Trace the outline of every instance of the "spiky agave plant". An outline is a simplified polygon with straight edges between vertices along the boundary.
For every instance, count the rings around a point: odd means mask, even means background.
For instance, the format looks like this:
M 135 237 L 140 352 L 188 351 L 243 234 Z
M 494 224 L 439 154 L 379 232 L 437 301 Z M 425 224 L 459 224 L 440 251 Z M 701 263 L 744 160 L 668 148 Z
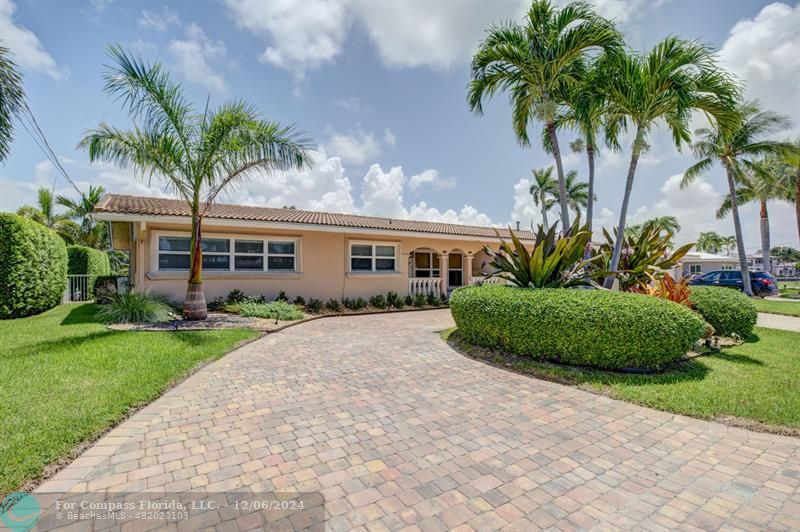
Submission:
M 503 278 L 517 286 L 525 288 L 548 288 L 586 286 L 592 284 L 588 265 L 597 258 L 584 259 L 584 254 L 590 242 L 591 234 L 585 225 L 581 226 L 579 220 L 575 220 L 572 226 L 560 236 L 556 232 L 557 223 L 553 224 L 547 231 L 542 224 L 537 227 L 535 243 L 531 251 L 526 248 L 513 231 L 509 228 L 511 240 L 510 244 L 501 238 L 499 252 L 494 252 L 488 246 L 483 249 L 493 259 L 490 265 L 497 270 L 489 276 Z

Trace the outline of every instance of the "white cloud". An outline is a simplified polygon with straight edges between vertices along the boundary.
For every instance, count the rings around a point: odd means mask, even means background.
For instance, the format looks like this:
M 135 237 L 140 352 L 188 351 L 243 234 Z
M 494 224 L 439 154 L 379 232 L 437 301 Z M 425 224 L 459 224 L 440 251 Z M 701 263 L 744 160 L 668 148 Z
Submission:
M 226 0 L 228 11 L 238 26 L 265 40 L 268 44 L 260 57 L 260 61 L 293 71 L 298 80 L 302 80 L 306 70 L 316 68 L 334 59 L 340 52 L 345 36 L 347 24 L 344 4 L 339 1 L 309 0 L 300 2 L 289 0 L 278 0 L 267 2 L 256 0 Z
M 335 102 L 336 105 L 350 112 L 355 113 L 359 112 L 362 106 L 361 102 L 359 98 L 354 96 L 342 99 L 336 99 Z
M 409 180 L 409 188 L 413 191 L 417 191 L 422 185 L 428 185 L 437 190 L 443 190 L 455 188 L 456 184 L 456 177 L 442 178 L 437 170 L 429 169 L 413 176 Z
M 171 26 L 180 24 L 180 20 L 179 16 L 165 5 L 160 13 L 157 11 L 143 10 L 140 17 L 137 22 L 139 26 L 146 29 L 150 29 L 161 32 L 167 31 Z
M 513 186 L 513 206 L 508 225 L 514 228 L 518 221 L 522 229 L 528 229 L 542 223 L 541 209 L 534 204 L 530 191 L 530 187 L 532 183 L 532 179 L 526 178 L 522 178 Z M 552 209 L 548 214 L 548 222 L 552 224 L 556 219 L 551 217 Z
M 0 38 L 5 46 L 13 52 L 13 60 L 21 67 L 32 71 L 44 73 L 54 79 L 59 80 L 65 78 L 67 73 L 64 69 L 60 69 L 53 58 L 44 48 L 40 40 L 31 30 L 15 24 L 13 18 L 16 7 L 12 0 L 0 0 Z
M 379 141 L 375 137 L 373 133 L 367 133 L 360 129 L 350 134 L 344 134 L 333 132 L 325 145 L 328 151 L 334 155 L 339 156 L 345 161 L 357 164 L 362 164 L 376 157 L 381 151 L 381 146 Z
M 226 49 L 222 41 L 213 41 L 208 38 L 200 26 L 193 23 L 186 29 L 186 40 L 172 40 L 169 45 L 169 49 L 178 69 L 187 80 L 201 85 L 214 92 L 223 93 L 227 91 L 228 85 L 224 78 L 218 73 L 219 69 L 212 67 L 211 63 L 220 61 L 225 57 Z
M 800 94 L 800 14 L 800 4 L 793 7 L 777 2 L 765 6 L 754 19 L 742 19 L 732 29 L 720 52 L 721 59 L 731 71 L 747 83 L 746 94 L 748 98 L 760 100 L 766 108 L 790 115 L 796 122 L 800 120 L 800 106 L 797 99 Z
M 396 145 L 397 139 L 394 133 L 387 127 L 384 131 L 384 143 L 392 148 Z

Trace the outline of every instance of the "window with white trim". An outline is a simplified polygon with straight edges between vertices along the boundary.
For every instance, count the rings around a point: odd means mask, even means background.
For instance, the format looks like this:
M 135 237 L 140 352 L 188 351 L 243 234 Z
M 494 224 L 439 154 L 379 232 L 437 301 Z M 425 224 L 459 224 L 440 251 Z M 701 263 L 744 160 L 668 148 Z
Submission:
M 698 264 L 690 264 L 689 269 L 689 273 L 691 274 L 695 274 L 702 273 L 702 265 Z
M 297 241 L 293 239 L 267 238 L 234 238 L 217 236 L 202 238 L 201 245 L 203 256 L 203 269 L 210 271 L 275 272 L 297 272 Z M 190 254 L 191 238 L 186 236 L 167 236 L 163 235 L 158 237 L 158 271 L 187 271 L 190 267 Z
M 350 270 L 354 272 L 397 272 L 396 245 L 392 244 L 350 243 Z

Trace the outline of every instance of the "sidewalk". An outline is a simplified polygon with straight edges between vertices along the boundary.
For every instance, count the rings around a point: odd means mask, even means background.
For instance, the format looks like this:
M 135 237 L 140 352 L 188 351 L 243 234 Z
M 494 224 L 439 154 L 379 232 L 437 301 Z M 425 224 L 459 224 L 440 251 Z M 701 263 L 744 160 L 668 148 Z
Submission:
M 797 332 L 800 332 L 800 317 L 789 316 L 766 313 L 758 313 L 757 326 L 775 329 L 779 329 Z

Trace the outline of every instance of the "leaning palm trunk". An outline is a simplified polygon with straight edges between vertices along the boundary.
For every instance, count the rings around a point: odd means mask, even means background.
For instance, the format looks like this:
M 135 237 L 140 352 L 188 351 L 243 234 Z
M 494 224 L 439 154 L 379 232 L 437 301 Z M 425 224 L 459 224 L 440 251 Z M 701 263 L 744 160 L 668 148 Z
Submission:
M 561 213 L 562 230 L 566 231 L 570 226 L 569 219 L 568 200 L 565 177 L 563 169 L 559 145 L 556 130 L 554 123 L 551 121 L 546 125 L 552 148 L 555 159 L 558 179 L 559 191 L 559 202 Z
M 586 149 L 588 161 L 588 198 L 586 214 L 586 221 L 590 234 L 592 231 L 593 208 L 594 190 L 594 175 L 595 171 L 594 148 L 592 144 L 587 143 Z
M 795 210 L 797 226 L 798 234 L 798 239 L 800 242 L 800 169 L 799 167 L 796 177 L 796 185 L 794 201 Z
M 731 205 L 731 211 L 733 216 L 737 250 L 739 258 L 740 270 L 742 275 L 743 289 L 744 293 L 749 296 L 753 295 L 744 244 L 736 192 L 736 186 L 732 169 L 727 161 L 723 162 L 725 169 L 728 182 Z
M 769 221 L 766 201 L 760 201 L 760 232 L 762 248 L 762 253 L 763 271 L 771 273 L 770 244 L 770 234 Z
M 610 273 L 604 281 L 604 287 L 608 289 L 612 287 L 616 275 L 616 271 L 619 265 L 624 239 L 624 231 L 628 207 L 636 170 L 643 142 L 643 131 L 638 128 L 632 150 L 631 158 L 618 225 L 616 239 L 609 269 Z

